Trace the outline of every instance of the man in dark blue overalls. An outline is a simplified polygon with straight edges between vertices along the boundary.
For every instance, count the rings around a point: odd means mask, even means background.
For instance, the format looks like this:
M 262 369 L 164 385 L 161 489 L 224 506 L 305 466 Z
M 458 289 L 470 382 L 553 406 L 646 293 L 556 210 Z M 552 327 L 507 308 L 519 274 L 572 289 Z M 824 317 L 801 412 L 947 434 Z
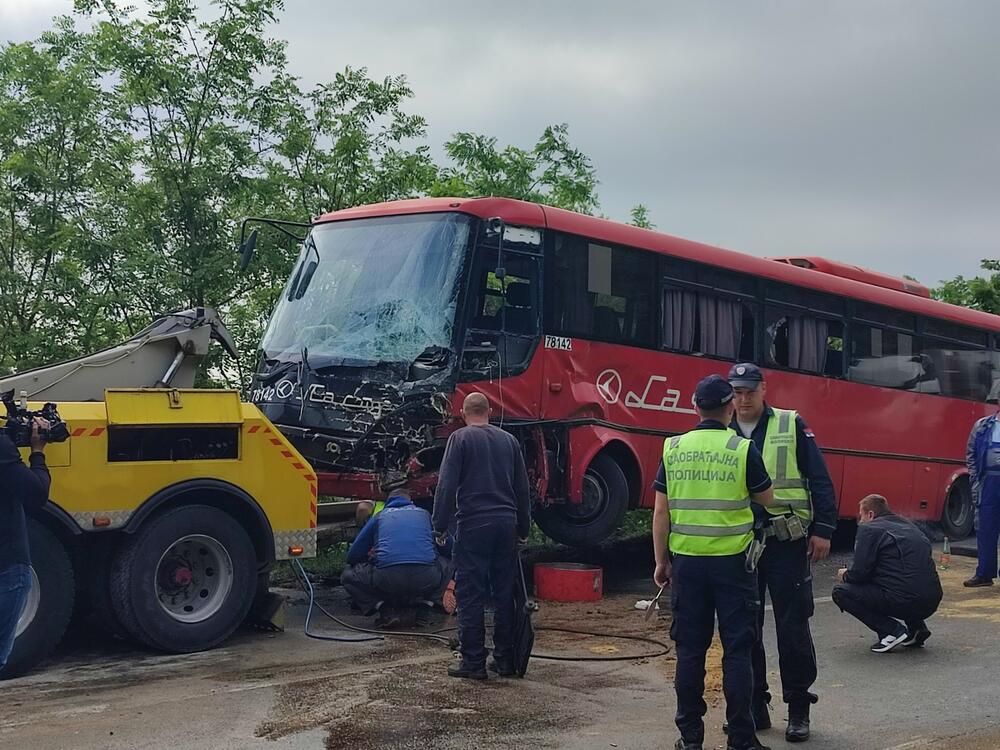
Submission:
M 999 413 L 977 420 L 970 434 L 966 456 L 973 495 L 977 510 L 977 540 L 978 562 L 976 574 L 964 582 L 965 587 L 979 587 L 992 586 L 998 573 L 998 540 L 1000 536 L 1000 422 Z M 990 397 L 990 401 L 996 401 L 996 397 Z
M 809 623 L 814 609 L 810 563 L 827 558 L 838 515 L 836 499 L 829 473 L 812 431 L 795 411 L 773 408 L 765 401 L 766 385 L 762 371 L 755 364 L 743 363 L 731 367 L 728 378 L 735 391 L 736 414 L 730 426 L 739 434 L 751 439 L 760 452 L 774 485 L 774 502 L 763 515 L 764 531 L 769 535 L 757 568 L 761 605 L 759 620 L 763 632 L 765 591 L 769 591 L 774 613 L 783 701 L 788 705 L 788 721 L 784 737 L 790 742 L 804 742 L 810 737 L 810 707 L 818 698 L 810 689 L 817 677 L 817 663 Z M 772 726 L 767 706 L 770 701 L 764 645 L 761 639 L 754 648 L 754 716 L 758 730 Z
M 671 599 L 672 619 L 670 635 L 676 644 L 675 688 L 677 699 L 676 724 L 681 733 L 674 750 L 702 750 L 706 704 L 704 700 L 705 659 L 717 622 L 723 650 L 723 685 L 729 729 L 728 750 L 767 750 L 757 741 L 751 708 L 753 685 L 751 652 L 758 638 L 758 592 L 750 548 L 754 543 L 752 502 L 765 505 L 772 501 L 771 482 L 758 451 L 750 441 L 733 433 L 727 426 L 733 415 L 733 388 L 722 378 L 716 374 L 700 381 L 695 392 L 695 404 L 702 422 L 687 434 L 666 438 L 656 489 L 652 531 L 655 557 L 654 583 L 662 587 L 672 582 Z

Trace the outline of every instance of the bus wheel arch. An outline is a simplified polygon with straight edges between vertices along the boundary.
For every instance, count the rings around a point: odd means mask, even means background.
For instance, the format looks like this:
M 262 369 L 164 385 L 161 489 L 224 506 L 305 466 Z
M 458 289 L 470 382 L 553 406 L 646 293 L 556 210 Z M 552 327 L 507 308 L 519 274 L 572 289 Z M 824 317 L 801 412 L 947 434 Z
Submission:
M 941 514 L 941 524 L 943 532 L 949 539 L 958 540 L 968 537 L 973 531 L 975 523 L 975 510 L 969 476 L 964 474 L 959 476 L 952 482 L 946 495 Z
M 602 449 L 591 460 L 583 476 L 583 495 L 581 503 L 557 503 L 537 508 L 535 519 L 540 529 L 555 541 L 569 545 L 582 546 L 595 545 L 605 540 L 619 527 L 630 504 L 630 486 L 625 472 L 610 450 Z

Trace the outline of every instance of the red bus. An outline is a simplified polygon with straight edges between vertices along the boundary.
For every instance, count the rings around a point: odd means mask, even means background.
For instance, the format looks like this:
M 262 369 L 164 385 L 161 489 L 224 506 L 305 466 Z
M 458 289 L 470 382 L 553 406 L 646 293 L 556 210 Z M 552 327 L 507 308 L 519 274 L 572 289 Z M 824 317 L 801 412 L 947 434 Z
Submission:
M 974 521 L 963 451 L 971 424 L 990 410 L 985 401 L 999 382 L 1000 317 L 933 301 L 919 284 L 816 258 L 762 259 L 572 212 L 512 199 L 415 199 L 355 208 L 315 218 L 265 335 L 251 397 L 314 464 L 324 494 L 378 500 L 393 484 L 406 483 L 418 498 L 431 499 L 445 439 L 458 425 L 462 397 L 472 389 L 486 393 L 494 406 L 493 419 L 520 439 L 532 480 L 538 526 L 556 541 L 579 545 L 597 543 L 616 530 L 628 508 L 650 507 L 663 438 L 691 429 L 696 420 L 691 398 L 695 382 L 709 373 L 725 373 L 735 361 L 753 361 L 765 368 L 772 405 L 801 410 L 824 450 L 844 518 L 854 517 L 858 498 L 878 491 L 909 517 L 939 522 L 953 539 L 969 535 Z

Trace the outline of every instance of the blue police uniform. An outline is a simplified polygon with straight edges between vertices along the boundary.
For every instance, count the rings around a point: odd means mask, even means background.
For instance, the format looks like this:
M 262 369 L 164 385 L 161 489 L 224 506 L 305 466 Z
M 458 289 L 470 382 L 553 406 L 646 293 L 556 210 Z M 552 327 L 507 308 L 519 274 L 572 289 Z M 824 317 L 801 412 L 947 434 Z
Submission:
M 975 576 L 966 582 L 965 586 L 991 585 L 998 572 L 998 540 L 1000 536 L 1000 422 L 994 414 L 977 421 L 970 434 L 967 449 L 967 466 L 969 470 L 972 490 L 977 512 L 977 539 L 978 561 Z
M 810 689 L 817 677 L 817 661 L 809 624 L 814 611 L 811 568 L 808 556 L 808 538 L 792 541 L 779 541 L 771 536 L 759 561 L 757 570 L 760 602 L 765 600 L 765 591 L 769 589 L 774 612 L 783 702 L 789 705 L 789 715 L 802 722 L 807 720 L 810 707 L 818 698 Z M 795 415 L 795 458 L 800 475 L 805 481 L 812 509 L 809 534 L 829 540 L 836 528 L 838 511 L 834 488 L 825 461 L 812 433 L 802 418 Z M 754 679 L 754 711 L 758 724 L 769 725 L 766 706 L 771 700 L 767 678 L 766 656 L 763 641 L 759 638 L 753 653 Z M 763 374 L 755 365 L 747 363 L 733 366 L 728 378 L 734 386 L 755 387 L 763 381 Z M 764 413 L 748 437 L 762 453 L 774 409 L 765 403 Z M 762 606 L 758 615 L 761 634 L 763 629 L 765 614 Z M 743 434 L 735 417 L 730 426 L 739 434 Z M 807 735 L 807 729 L 801 728 L 795 740 Z M 759 515 L 766 522 L 766 512 Z
M 748 534 L 737 553 L 711 554 L 709 543 L 702 547 L 703 554 L 678 554 L 673 539 L 671 605 L 673 616 L 669 634 L 676 644 L 675 688 L 677 697 L 676 723 L 681 735 L 677 748 L 700 748 L 704 738 L 704 715 L 708 709 L 704 699 L 705 658 L 712 640 L 716 619 L 723 648 L 723 684 L 729 727 L 729 747 L 733 750 L 761 747 L 756 739 L 751 709 L 753 688 L 751 651 L 758 638 L 757 612 L 760 606 L 755 572 L 747 570 L 745 551 L 750 539 Z M 741 468 L 746 474 L 738 479 L 750 494 L 763 492 L 772 485 L 758 450 L 733 434 L 726 425 L 714 420 L 704 420 L 694 430 L 724 431 L 729 437 L 729 447 L 742 444 L 747 456 Z M 710 376 L 699 383 L 695 396 L 699 408 L 710 410 L 721 407 L 732 399 L 732 388 L 720 376 Z M 668 495 L 668 505 L 671 500 L 672 536 L 679 529 L 674 517 L 679 498 L 669 498 L 670 479 L 662 463 L 653 488 Z M 720 503 L 712 498 L 700 498 L 709 514 Z M 687 499 L 681 507 L 697 509 L 699 500 Z M 717 528 L 707 536 L 722 532 Z

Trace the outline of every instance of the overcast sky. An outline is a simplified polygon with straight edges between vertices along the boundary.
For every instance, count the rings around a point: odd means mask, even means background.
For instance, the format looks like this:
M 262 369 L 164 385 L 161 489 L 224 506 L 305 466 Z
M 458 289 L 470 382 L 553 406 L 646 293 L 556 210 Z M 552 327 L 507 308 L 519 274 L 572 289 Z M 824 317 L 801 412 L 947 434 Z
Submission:
M 600 181 L 601 213 L 624 221 L 632 204 L 645 203 L 659 231 L 759 255 L 820 255 L 899 275 L 907 273 L 931 285 L 957 274 L 975 275 L 979 260 L 1000 255 L 1000 2 L 905 0 L 835 2 L 703 0 L 683 2 L 509 1 L 502 3 L 288 1 L 277 34 L 288 40 L 291 69 L 308 84 L 327 79 L 346 65 L 367 66 L 372 75 L 406 74 L 416 94 L 408 109 L 428 118 L 429 142 L 440 156 L 440 144 L 459 129 L 487 133 L 505 142 L 529 148 L 547 124 L 568 122 L 573 142 L 592 158 Z M 71 0 L 0 0 L 0 38 L 33 39 Z

